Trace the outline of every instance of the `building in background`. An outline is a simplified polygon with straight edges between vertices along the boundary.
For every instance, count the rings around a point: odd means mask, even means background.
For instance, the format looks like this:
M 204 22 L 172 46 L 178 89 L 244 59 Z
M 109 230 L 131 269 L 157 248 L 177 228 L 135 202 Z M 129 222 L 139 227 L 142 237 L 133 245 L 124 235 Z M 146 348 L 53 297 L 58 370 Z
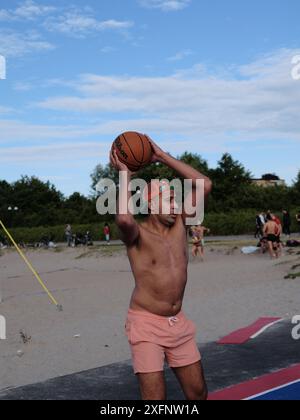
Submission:
M 285 180 L 280 179 L 276 174 L 265 174 L 259 179 L 252 179 L 252 183 L 258 186 L 263 187 L 286 186 L 286 184 Z

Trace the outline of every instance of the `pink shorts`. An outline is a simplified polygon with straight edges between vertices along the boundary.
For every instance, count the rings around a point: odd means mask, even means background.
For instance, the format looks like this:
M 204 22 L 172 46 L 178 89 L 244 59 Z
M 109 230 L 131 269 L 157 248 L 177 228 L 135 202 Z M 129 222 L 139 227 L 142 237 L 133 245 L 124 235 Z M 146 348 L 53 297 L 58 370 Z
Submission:
M 201 356 L 195 340 L 196 330 L 196 326 L 192 321 L 188 320 L 182 311 L 174 317 L 164 317 L 145 311 L 138 311 L 129 309 L 125 327 L 127 337 L 131 348 L 134 373 L 151 373 L 163 371 L 165 358 L 170 367 L 175 368 L 188 366 L 201 360 Z

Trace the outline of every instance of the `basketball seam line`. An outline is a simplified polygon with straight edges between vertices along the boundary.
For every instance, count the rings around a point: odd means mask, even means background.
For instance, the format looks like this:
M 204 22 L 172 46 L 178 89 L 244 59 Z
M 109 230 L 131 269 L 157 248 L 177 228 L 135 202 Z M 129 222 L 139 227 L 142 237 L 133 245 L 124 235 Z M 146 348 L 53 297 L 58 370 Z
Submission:
M 120 156 L 118 156 L 120 161 L 126 165 L 126 166 L 131 165 L 129 166 L 134 167 L 133 171 L 138 171 L 140 168 L 140 166 L 132 164 L 129 163 Z M 118 136 L 114 142 L 114 143 L 118 141 L 119 140 L 121 140 L 121 136 L 122 135 Z
M 143 163 L 144 162 L 137 160 L 139 159 L 136 159 L 135 155 L 132 150 L 126 139 L 125 135 L 123 133 L 122 137 L 123 136 L 126 143 L 128 147 L 131 152 L 134 159 L 135 159 L 138 164 L 142 165 Z
M 119 156 L 119 160 L 127 166 L 133 167 L 138 170 L 139 168 L 140 170 L 140 166 L 132 164 L 127 162 L 121 158 Z
M 145 153 L 144 144 L 142 139 L 139 133 L 138 134 L 138 135 L 142 144 L 143 152 L 142 158 L 142 162 L 144 162 L 144 157 Z

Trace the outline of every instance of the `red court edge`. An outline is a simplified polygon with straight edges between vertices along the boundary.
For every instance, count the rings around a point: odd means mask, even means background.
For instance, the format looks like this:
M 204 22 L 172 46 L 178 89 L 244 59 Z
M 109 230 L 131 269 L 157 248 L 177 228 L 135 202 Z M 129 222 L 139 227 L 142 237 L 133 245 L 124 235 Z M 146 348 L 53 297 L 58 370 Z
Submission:
M 285 385 L 286 384 L 296 381 L 300 379 L 300 363 L 299 365 L 295 365 L 283 370 L 270 374 L 261 377 L 253 380 L 236 385 L 214 393 L 210 394 L 208 400 L 215 401 L 220 400 L 224 401 L 226 400 L 233 401 L 244 400 L 251 397 L 271 390 Z
M 245 343 L 255 334 L 268 325 L 273 323 L 282 319 L 283 318 L 274 318 L 267 317 L 263 318 L 259 318 L 256 322 L 251 325 L 233 332 L 225 337 L 216 343 L 220 345 L 233 344 L 241 344 Z

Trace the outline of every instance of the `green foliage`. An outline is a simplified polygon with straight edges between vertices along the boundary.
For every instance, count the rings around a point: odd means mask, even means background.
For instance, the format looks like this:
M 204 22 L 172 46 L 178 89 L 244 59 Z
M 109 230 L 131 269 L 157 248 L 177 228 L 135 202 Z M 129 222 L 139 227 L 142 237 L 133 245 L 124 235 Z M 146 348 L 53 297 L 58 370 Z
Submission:
M 22 228 L 14 228 L 10 230 L 11 233 L 16 242 L 19 243 L 23 242 L 27 244 L 39 242 L 45 236 L 52 239 L 56 242 L 65 242 L 65 225 L 60 225 L 56 226 L 46 227 Z M 101 241 L 106 240 L 103 233 L 104 223 L 103 223 L 91 224 L 76 224 L 72 225 L 72 232 L 84 234 L 89 230 L 91 234 L 92 240 L 97 241 Z M 118 230 L 116 225 L 113 222 L 110 226 L 112 239 L 118 239 Z
M 238 161 L 234 161 L 231 155 L 227 154 L 224 154 L 218 164 L 218 168 L 210 170 L 210 178 L 212 179 L 213 185 L 212 198 L 217 202 L 222 203 L 223 209 L 237 208 L 237 202 L 243 195 L 251 183 L 251 175 Z
M 103 178 L 110 178 L 118 185 L 118 172 L 109 164 L 105 166 L 99 164 L 91 174 L 92 186 L 92 195 L 88 198 L 75 191 L 68 199 L 49 182 L 43 182 L 35 177 L 23 177 L 15 183 L 10 184 L 5 181 L 0 181 L 0 217 L 8 227 L 18 228 L 15 233 L 22 240 L 30 242 L 39 240 L 43 236 L 54 235 L 56 241 L 64 240 L 64 225 L 71 223 L 74 231 L 78 225 L 79 231 L 91 230 L 96 240 L 101 234 L 101 227 L 104 222 L 109 222 L 113 224 L 114 216 L 99 216 L 96 211 L 96 184 Z M 251 183 L 251 174 L 241 163 L 237 161 L 229 154 L 223 154 L 216 168 L 209 168 L 208 164 L 200 155 L 186 152 L 178 158 L 211 178 L 213 185 L 213 191 L 209 198 L 206 210 L 206 224 L 210 226 L 215 234 L 225 235 L 226 234 L 253 233 L 256 213 L 270 209 L 280 216 L 282 209 L 289 209 L 296 229 L 295 215 L 300 209 L 300 170 L 292 187 L 285 187 L 281 186 L 266 188 L 262 188 Z M 167 179 L 171 180 L 179 177 L 174 171 L 164 165 L 158 163 L 150 165 L 143 169 L 136 175 L 149 183 L 152 179 Z M 8 211 L 9 206 L 18 207 L 18 211 Z M 112 233 L 117 236 L 116 230 Z
M 119 179 L 119 175 L 117 171 L 110 165 L 112 164 L 108 164 L 105 166 L 98 164 L 94 170 L 91 175 L 92 184 L 91 185 L 92 195 L 93 197 L 97 196 L 96 187 L 96 186 L 101 179 L 103 179 L 107 178 L 113 180 L 117 186 Z

